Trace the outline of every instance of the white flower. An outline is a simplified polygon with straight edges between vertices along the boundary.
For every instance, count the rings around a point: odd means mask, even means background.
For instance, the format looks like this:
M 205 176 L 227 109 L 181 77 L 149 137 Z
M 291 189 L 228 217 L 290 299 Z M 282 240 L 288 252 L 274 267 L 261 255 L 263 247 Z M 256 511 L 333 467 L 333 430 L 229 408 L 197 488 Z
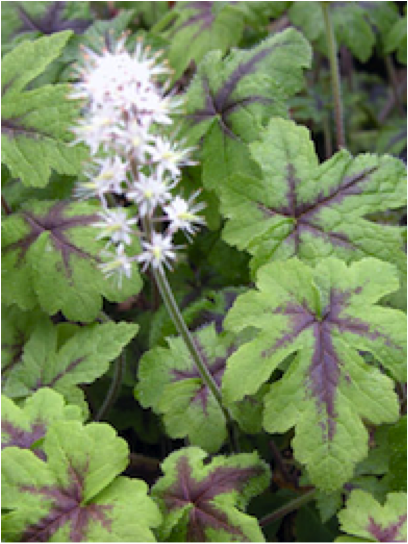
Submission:
M 163 207 L 169 221 L 170 221 L 169 232 L 172 234 L 178 230 L 181 230 L 185 232 L 187 236 L 194 234 L 198 227 L 193 223 L 200 225 L 205 224 L 205 220 L 196 214 L 206 207 L 204 203 L 194 203 L 194 200 L 199 193 L 197 190 L 187 201 L 177 195 L 168 205 Z
M 133 185 L 131 190 L 126 193 L 127 198 L 134 201 L 138 204 L 140 217 L 144 217 L 147 215 L 151 215 L 157 206 L 164 204 L 173 198 L 170 190 L 175 186 L 176 182 L 169 182 L 154 176 L 149 177 L 139 173 L 139 178 Z
M 117 276 L 119 288 L 120 286 L 121 288 L 123 276 L 130 278 L 132 273 L 132 264 L 135 258 L 129 258 L 125 253 L 124 245 L 121 244 L 110 251 L 104 251 L 101 256 L 107 261 L 99 265 L 99 267 L 105 276 L 108 278 L 112 276 Z
M 133 226 L 138 222 L 137 218 L 128 219 L 126 211 L 122 208 L 116 209 L 107 209 L 99 213 L 102 221 L 92 224 L 97 228 L 101 229 L 101 233 L 97 236 L 97 239 L 109 237 L 112 243 L 122 243 L 129 246 L 132 242 L 132 237 L 135 233 Z
M 115 131 L 120 123 L 121 119 L 116 111 L 108 106 L 104 106 L 89 111 L 86 115 L 84 119 L 79 122 L 77 126 L 71 129 L 76 136 L 75 140 L 70 144 L 73 145 L 82 142 L 89 147 L 92 155 L 95 155 L 101 146 L 104 150 L 108 150 L 113 145 L 115 138 Z
M 163 64 L 158 63 L 157 55 L 151 55 L 149 48 L 143 49 L 142 41 L 136 45 L 133 55 L 129 54 L 124 45 L 127 37 L 124 35 L 118 42 L 112 52 L 105 48 L 100 55 L 89 49 L 84 48 L 84 67 L 80 71 L 81 81 L 75 85 L 75 91 L 71 96 L 75 98 L 85 98 L 93 104 L 98 106 L 108 103 L 119 110 L 127 110 L 137 103 L 144 94 L 155 94 L 155 78 L 160 74 L 169 74 L 169 68 Z
M 103 205 L 106 206 L 105 195 L 111 193 L 121 194 L 124 190 L 121 184 L 126 181 L 127 164 L 123 162 L 118 156 L 113 158 L 109 157 L 101 159 L 94 159 L 94 162 L 85 170 L 85 174 L 90 180 L 78 183 L 75 188 L 75 195 L 77 198 L 84 199 L 96 197 L 100 199 Z
M 172 142 L 163 138 L 156 137 L 154 141 L 154 147 L 151 152 L 151 161 L 157 164 L 157 168 L 160 173 L 167 171 L 175 178 L 180 176 L 181 172 L 180 167 L 189 165 L 197 164 L 188 158 L 194 148 L 183 148 L 183 142 Z
M 155 268 L 162 268 L 164 264 L 171 269 L 170 261 L 174 261 L 176 257 L 175 249 L 172 242 L 171 236 L 165 235 L 155 232 L 153 232 L 151 242 L 143 242 L 143 247 L 144 251 L 137 257 L 138 262 L 143 264 L 143 271 L 151 264 Z

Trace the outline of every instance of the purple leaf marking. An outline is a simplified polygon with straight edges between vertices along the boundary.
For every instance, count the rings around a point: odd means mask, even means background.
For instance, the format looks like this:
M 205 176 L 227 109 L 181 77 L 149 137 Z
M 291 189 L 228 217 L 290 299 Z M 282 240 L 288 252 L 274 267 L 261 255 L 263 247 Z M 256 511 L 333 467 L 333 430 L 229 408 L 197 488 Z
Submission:
M 80 474 L 72 467 L 69 469 L 70 483 L 69 488 L 45 486 L 41 488 L 36 488 L 32 486 L 22 486 L 21 491 L 40 496 L 51 503 L 49 512 L 41 519 L 37 522 L 28 526 L 22 536 L 22 542 L 48 542 L 54 533 L 66 524 L 70 523 L 70 532 L 69 537 L 72 542 L 79 542 L 83 541 L 86 534 L 87 527 L 90 522 L 99 522 L 106 530 L 111 531 L 111 521 L 106 514 L 114 507 L 110 505 L 82 504 L 84 487 L 84 475 Z
M 262 204 L 258 204 L 258 208 L 268 217 L 282 216 L 293 219 L 293 229 L 287 236 L 285 242 L 289 242 L 293 240 L 295 245 L 295 254 L 298 253 L 303 234 L 307 232 L 312 232 L 314 236 L 322 237 L 326 239 L 334 245 L 356 248 L 356 246 L 344 233 L 333 231 L 325 231 L 323 227 L 319 224 L 319 213 L 325 208 L 341 202 L 347 197 L 361 194 L 363 190 L 363 184 L 370 180 L 370 175 L 376 171 L 377 167 L 366 169 L 352 176 L 343 178 L 336 187 L 331 188 L 328 194 L 324 195 L 323 190 L 313 201 L 306 203 L 302 203 L 298 202 L 297 186 L 299 182 L 294 173 L 294 168 L 292 164 L 288 164 L 286 179 L 288 188 L 286 196 L 287 204 L 276 208 L 266 206 Z
M 48 387 L 53 388 L 61 378 L 62 379 L 66 374 L 68 374 L 74 370 L 75 370 L 77 366 L 85 360 L 86 360 L 86 356 L 82 356 L 75 359 L 69 363 L 65 369 L 59 372 L 51 378 L 47 380 L 44 379 L 44 375 L 46 368 L 42 366 L 40 377 L 35 385 L 31 389 L 33 392 L 43 387 Z
M 336 330 L 342 333 L 346 332 L 361 336 L 365 336 L 373 340 L 379 337 L 384 338 L 385 342 L 391 343 L 388 337 L 378 331 L 371 331 L 369 324 L 351 316 L 341 317 L 342 312 L 347 308 L 347 303 L 351 295 L 361 293 L 361 286 L 352 291 L 342 292 L 332 289 L 330 295 L 330 301 L 320 317 L 307 307 L 306 303 L 298 303 L 290 302 L 275 309 L 273 313 L 285 315 L 289 317 L 288 331 L 269 348 L 260 354 L 265 358 L 270 357 L 276 350 L 292 343 L 306 330 L 311 329 L 315 340 L 311 364 L 309 368 L 308 384 L 307 388 L 311 395 L 315 399 L 320 413 L 324 411 L 327 416 L 327 425 L 323 429 L 326 439 L 332 440 L 335 432 L 335 419 L 337 415 L 334 407 L 337 388 L 340 379 L 342 363 L 333 345 L 332 332 Z
M 2 419 L 1 428 L 2 426 L 2 433 L 8 434 L 8 438 L 3 438 L 1 448 L 14 446 L 25 449 L 30 449 L 33 444 L 45 436 L 46 432 L 46 427 L 44 423 L 39 422 L 35 422 L 31 425 L 31 429 L 27 431 L 17 427 L 10 422 Z M 45 460 L 46 458 L 45 454 L 42 450 L 35 448 L 33 451 L 40 459 Z
M 194 542 L 206 542 L 205 529 L 210 528 L 217 530 L 223 530 L 239 537 L 240 541 L 249 541 L 239 528 L 231 526 L 225 513 L 220 510 L 212 501 L 219 495 L 235 490 L 240 491 L 245 487 L 249 479 L 261 473 L 261 469 L 256 467 L 244 468 L 219 467 L 210 472 L 204 480 L 197 481 L 191 476 L 192 471 L 187 457 L 183 456 L 178 460 L 177 467 L 178 477 L 175 482 L 164 495 L 165 504 L 170 511 L 192 504 L 193 508 L 189 512 L 189 517 L 187 531 L 187 541 Z
M 200 34 L 200 33 L 209 28 L 210 28 L 214 21 L 215 17 L 212 10 L 214 1 L 204 2 L 206 1 L 194 1 L 192 2 L 186 2 L 182 5 L 183 11 L 191 9 L 197 10 L 195 14 L 191 16 L 179 26 L 175 28 L 171 35 L 173 36 L 182 29 L 189 26 L 193 26 L 198 22 L 198 27 L 197 32 L 193 35 L 192 40 L 193 42 Z
M 38 17 L 30 16 L 24 8 L 19 4 L 17 8 L 22 25 L 15 34 L 35 31 L 47 35 L 66 30 L 71 30 L 78 34 L 82 33 L 90 26 L 91 21 L 80 19 L 64 20 L 62 16 L 66 5 L 66 1 L 52 2 L 42 17 Z
M 398 533 L 404 524 L 407 520 L 407 514 L 405 514 L 400 516 L 397 522 L 392 524 L 385 528 L 377 524 L 371 516 L 369 519 L 370 523 L 367 527 L 367 531 L 374 537 L 376 541 L 381 542 L 406 542 L 406 539 L 401 540 L 397 540 Z
M 205 351 L 202 346 L 197 337 L 194 340 L 197 348 L 201 355 L 202 359 L 206 364 L 207 367 L 218 386 L 221 386 L 221 382 L 226 366 L 226 361 L 235 350 L 235 347 L 230 347 L 227 351 L 225 357 L 220 357 L 211 362 L 206 355 Z M 206 416 L 207 414 L 207 405 L 210 392 L 206 384 L 202 383 L 197 390 L 191 400 L 192 403 L 196 402 L 200 403 Z M 195 366 L 190 370 L 182 370 L 172 369 L 173 381 L 178 381 L 190 379 L 201 379 L 200 375 Z
M 99 219 L 96 214 L 88 215 L 81 215 L 70 217 L 64 217 L 64 211 L 67 205 L 65 202 L 57 202 L 48 212 L 45 216 L 37 216 L 27 211 L 22 212 L 23 218 L 30 228 L 30 232 L 23 239 L 8 246 L 7 250 L 11 250 L 18 247 L 20 251 L 19 258 L 20 263 L 30 247 L 39 237 L 44 232 L 50 232 L 50 239 L 56 251 L 60 251 L 66 273 L 69 277 L 72 273 L 69 261 L 70 256 L 74 254 L 82 258 L 95 260 L 96 258 L 73 244 L 69 240 L 64 231 L 74 228 L 90 225 Z
M 272 102 L 272 99 L 259 95 L 255 95 L 243 98 L 237 99 L 232 98 L 233 93 L 240 80 L 254 72 L 258 63 L 271 54 L 276 48 L 291 45 L 291 42 L 277 44 L 259 51 L 246 61 L 241 63 L 230 75 L 222 87 L 215 94 L 211 91 L 207 77 L 205 75 L 201 78 L 205 97 L 204 107 L 196 111 L 195 113 L 188 116 L 192 122 L 197 123 L 213 118 L 217 118 L 221 129 L 225 135 L 233 139 L 238 139 L 238 137 L 233 131 L 229 124 L 229 116 L 240 107 L 246 106 L 252 103 L 261 103 L 268 104 Z

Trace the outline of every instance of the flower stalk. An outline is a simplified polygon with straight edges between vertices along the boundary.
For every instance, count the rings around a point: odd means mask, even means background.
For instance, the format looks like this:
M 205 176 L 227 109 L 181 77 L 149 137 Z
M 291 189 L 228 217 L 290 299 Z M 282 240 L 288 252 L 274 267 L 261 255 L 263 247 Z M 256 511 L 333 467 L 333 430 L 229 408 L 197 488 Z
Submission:
M 323 14 L 328 50 L 331 78 L 331 82 L 334 105 L 334 114 L 338 149 L 346 147 L 342 98 L 341 93 L 341 85 L 337 46 L 329 9 L 329 2 L 323 1 L 321 4 Z

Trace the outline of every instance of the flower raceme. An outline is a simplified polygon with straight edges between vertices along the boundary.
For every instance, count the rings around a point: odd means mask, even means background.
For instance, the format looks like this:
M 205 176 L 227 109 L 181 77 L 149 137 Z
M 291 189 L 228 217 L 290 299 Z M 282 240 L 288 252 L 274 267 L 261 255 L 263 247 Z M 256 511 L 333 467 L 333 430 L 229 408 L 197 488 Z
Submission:
M 97 239 L 106 239 L 107 245 L 102 255 L 103 261 L 101 268 L 107 277 L 116 275 L 121 283 L 123 276 L 131 277 L 133 262 L 139 262 L 145 270 L 149 265 L 156 269 L 171 265 L 176 259 L 176 249 L 181 246 L 173 245 L 173 235 L 181 230 L 189 240 L 205 221 L 197 214 L 204 208 L 204 204 L 195 202 L 199 191 L 186 200 L 172 193 L 180 180 L 182 167 L 195 164 L 190 158 L 193 149 L 185 146 L 184 142 L 163 135 L 163 127 L 172 126 L 174 114 L 180 113 L 182 99 L 168 91 L 168 84 L 160 82 L 172 73 L 165 62 L 160 62 L 158 53 L 153 53 L 139 41 L 131 55 L 124 46 L 127 36 L 123 36 L 111 50 L 104 48 L 101 55 L 84 47 L 82 65 L 78 70 L 79 80 L 74 86 L 71 98 L 84 100 L 83 117 L 72 130 L 76 136 L 74 143 L 81 142 L 88 146 L 92 161 L 84 170 L 84 180 L 75 188 L 75 195 L 79 198 L 98 198 L 101 204 L 100 220 L 93 225 L 99 229 Z M 134 236 L 141 237 L 142 251 L 139 255 L 127 255 L 126 248 L 131 245 Z M 128 212 L 134 208 L 116 207 L 117 196 L 124 196 L 127 202 L 136 205 L 137 212 L 133 218 Z

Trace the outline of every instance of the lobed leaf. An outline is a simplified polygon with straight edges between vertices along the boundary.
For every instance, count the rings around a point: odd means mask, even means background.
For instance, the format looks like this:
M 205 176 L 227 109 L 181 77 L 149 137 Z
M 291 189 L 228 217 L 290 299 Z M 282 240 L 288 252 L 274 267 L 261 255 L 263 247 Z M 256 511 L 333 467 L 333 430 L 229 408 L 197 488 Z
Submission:
M 361 538 L 376 542 L 406 542 L 407 536 L 407 497 L 406 493 L 392 493 L 388 494 L 386 502 L 382 507 L 370 494 L 360 490 L 353 490 L 350 495 L 345 508 L 338 515 L 339 520 L 343 531 Z
M 59 56 L 71 35 L 71 31 L 57 33 L 50 37 L 43 37 L 33 42 L 25 41 L 6 55 L 2 63 L 2 160 L 11 171 L 12 176 L 20 178 L 26 186 L 44 187 L 48 182 L 52 169 L 62 174 L 76 175 L 80 170 L 82 161 L 87 157 L 87 151 L 82 147 L 68 145 L 73 138 L 68 129 L 72 126 L 79 114 L 79 107 L 77 102 L 66 98 L 70 90 L 69 86 L 64 84 L 48 85 L 25 91 L 26 86 L 35 78 L 42 73 L 49 64 Z
M 48 461 L 40 460 L 33 452 L 12 447 L 6 449 L 2 456 L 2 473 L 4 497 L 3 507 L 10 510 L 3 518 L 2 529 L 3 538 L 7 541 L 43 542 L 155 542 L 151 529 L 160 523 L 160 515 L 154 502 L 148 497 L 146 484 L 140 480 L 117 476 L 126 468 L 128 461 L 128 447 L 109 425 L 92 423 L 83 427 L 79 422 L 62 421 L 50 428 L 44 440 L 43 448 Z
M 165 519 L 159 530 L 160 539 L 176 541 L 201 542 L 209 541 L 224 542 L 265 541 L 256 520 L 242 512 L 252 497 L 259 494 L 267 487 L 270 477 L 268 468 L 258 457 L 256 453 L 234 455 L 229 457 L 219 456 L 213 458 L 209 463 L 205 463 L 206 453 L 198 447 L 189 447 L 174 452 L 161 464 L 164 475 L 152 488 L 152 494 L 158 503 Z
M 333 255 L 348 261 L 368 256 L 373 256 L 396 263 L 403 268 L 405 260 L 402 250 L 403 245 L 401 228 L 375 224 L 365 218 L 367 214 L 403 206 L 406 199 L 406 171 L 402 162 L 390 156 L 360 155 L 354 158 L 345 150 L 341 150 L 330 159 L 320 165 L 307 129 L 287 120 L 273 118 L 261 136 L 261 140 L 249 145 L 252 156 L 259 166 L 261 176 L 253 177 L 237 174 L 223 185 L 221 192 L 221 211 L 228 220 L 222 236 L 228 243 L 247 250 L 253 255 L 252 266 L 254 270 L 273 259 L 282 260 L 294 256 L 313 264 L 326 256 Z
M 20 398 L 29 396 L 39 389 L 46 387 L 52 388 L 64 395 L 67 400 L 76 403 L 81 402 L 82 394 L 77 385 L 84 383 L 90 383 L 107 371 L 111 361 L 118 357 L 124 347 L 136 333 L 138 329 L 137 325 L 125 323 L 114 323 L 98 324 L 80 327 L 71 325 L 68 336 L 64 324 L 55 326 L 48 318 L 43 317 L 32 329 L 32 333 L 24 346 L 20 357 L 13 365 L 3 369 L 3 392 L 11 398 Z
M 67 318 L 76 321 L 93 321 L 102 308 L 102 296 L 112 301 L 122 301 L 140 290 L 142 282 L 135 264 L 131 278 L 125 278 L 120 286 L 105 278 L 98 267 L 100 254 L 104 247 L 104 242 L 96 239 L 97 231 L 93 225 L 98 218 L 97 212 L 100 208 L 90 203 L 77 203 L 37 201 L 30 201 L 18 212 L 6 218 L 3 222 L 3 298 L 6 304 L 16 303 L 22 309 L 32 309 L 38 304 L 51 315 L 61 310 Z M 138 252 L 138 247 L 133 247 L 132 251 Z
M 207 386 L 203 381 L 189 352 L 181 338 L 167 338 L 168 348 L 157 347 L 145 353 L 140 361 L 138 373 L 138 383 L 135 389 L 135 395 L 143 407 L 150 408 L 162 416 L 168 434 L 173 438 L 188 438 L 191 444 L 199 446 L 210 452 L 218 451 L 227 438 L 227 430 L 225 418 L 216 400 Z M 217 335 L 214 325 L 210 325 L 194 333 L 194 342 L 215 382 L 220 387 L 227 359 L 236 348 L 231 335 Z M 260 405 L 257 399 L 248 400 L 230 408 L 234 417 L 254 433 L 260 428 Z
M 374 259 L 363 259 L 348 268 L 342 261 L 333 258 L 324 260 L 312 270 L 297 259 L 265 265 L 258 272 L 257 290 L 239 296 L 224 322 L 227 330 L 237 331 L 254 326 L 258 331 L 255 338 L 241 347 L 229 358 L 223 380 L 223 393 L 227 402 L 238 400 L 257 391 L 262 384 L 268 381 L 273 371 L 279 367 L 284 371 L 283 377 L 271 384 L 269 392 L 265 395 L 264 428 L 271 433 L 282 433 L 293 427 L 297 427 L 293 445 L 296 458 L 306 465 L 312 483 L 325 491 L 332 491 L 340 487 L 352 477 L 355 464 L 367 455 L 368 434 L 361 419 L 377 424 L 394 422 L 398 419 L 399 407 L 392 380 L 375 366 L 365 362 L 360 352 L 370 353 L 396 380 L 405 380 L 405 316 L 402 312 L 374 305 L 384 295 L 398 288 L 397 274 L 393 265 Z
M 21 408 L 5 395 L 2 395 L 1 406 L 2 416 L 1 420 L 2 440 L 2 449 L 14 446 L 23 449 L 31 449 L 39 459 L 45 460 L 45 454 L 42 448 L 42 445 L 37 443 L 44 438 L 50 425 L 54 422 L 68 420 L 77 420 L 82 421 L 83 417 L 78 406 L 66 404 L 63 397 L 53 390 L 46 388 L 42 388 L 34 393 L 31 397 L 27 398 L 23 406 Z
M 187 93 L 187 117 L 186 128 L 188 138 L 195 144 L 203 137 L 203 182 L 206 188 L 216 190 L 232 172 L 253 170 L 253 165 L 248 153 L 246 143 L 258 138 L 258 133 L 272 115 L 287 116 L 285 100 L 300 90 L 303 84 L 302 70 L 311 64 L 311 51 L 309 45 L 300 33 L 293 29 L 288 29 L 265 40 L 255 47 L 247 51 L 234 50 L 224 60 L 220 51 L 211 51 L 200 64 L 196 75 Z
M 170 64 L 174 70 L 173 79 L 177 80 L 193 60 L 197 65 L 210 50 L 218 50 L 224 54 L 233 46 L 238 44 L 244 31 L 244 18 L 238 7 L 229 2 L 197 1 L 191 2 L 178 2 L 171 13 L 172 17 L 176 17 L 174 23 L 163 35 L 169 40 L 169 47 L 166 54 Z

